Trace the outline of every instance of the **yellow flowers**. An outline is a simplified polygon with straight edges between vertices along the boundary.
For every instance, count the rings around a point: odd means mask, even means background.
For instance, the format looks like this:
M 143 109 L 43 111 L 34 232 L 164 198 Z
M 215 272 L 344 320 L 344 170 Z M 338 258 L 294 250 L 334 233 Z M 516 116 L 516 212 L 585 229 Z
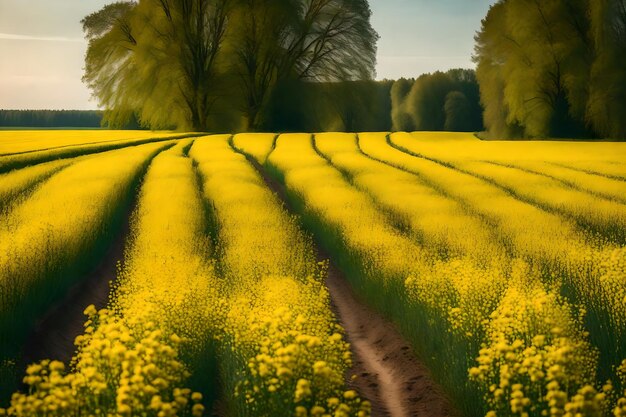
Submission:
M 558 407 L 562 416 L 568 403 L 579 401 L 578 390 L 595 382 L 595 371 L 597 364 L 597 353 L 585 339 L 582 328 L 573 316 L 566 301 L 558 296 L 547 292 L 531 282 L 526 286 L 509 288 L 497 309 L 492 314 L 489 321 L 487 339 L 477 359 L 478 366 L 470 369 L 470 377 L 484 387 L 487 402 L 498 415 L 516 415 L 526 413 L 533 409 L 550 409 L 553 414 Z M 548 395 L 544 395 L 546 387 L 549 391 Z
M 82 415 L 87 410 L 94 415 L 105 416 L 112 413 L 121 416 L 142 414 L 156 417 L 186 415 L 200 416 L 203 412 L 202 395 L 185 387 L 190 369 L 206 361 L 206 346 L 216 328 L 220 311 L 210 255 L 210 246 L 204 232 L 205 222 L 203 204 L 191 160 L 183 156 L 183 151 L 191 145 L 191 141 L 185 139 L 153 160 L 142 186 L 132 228 L 132 238 L 127 249 L 126 260 L 111 303 L 112 309 L 97 312 L 93 305 L 84 310 L 88 317 L 84 333 L 76 339 L 77 353 L 72 362 L 72 373 L 56 375 L 50 382 L 44 378 L 50 371 L 37 364 L 30 368 L 24 382 L 31 386 L 30 395 L 15 394 L 8 415 L 46 415 L 51 409 L 37 409 L 38 399 L 48 398 L 61 404 L 68 395 L 76 400 L 57 415 Z M 213 387 L 201 387 L 209 391 Z
M 18 130 L 14 131 L 8 130 L 3 130 L 0 134 L 0 155 L 13 154 L 32 151 L 38 151 L 52 148 L 82 145 L 97 143 L 111 142 L 123 140 L 138 140 L 159 137 L 165 137 L 175 135 L 172 133 L 164 132 L 121 130 Z
M 236 396 L 233 400 L 233 407 L 238 415 L 271 415 L 276 416 L 307 415 L 311 413 L 345 413 L 336 415 L 355 416 L 363 410 L 361 400 L 355 396 L 327 409 L 327 399 L 343 395 L 344 373 L 351 363 L 349 349 L 330 309 L 328 293 L 322 281 L 325 263 L 318 266 L 310 239 L 300 230 L 293 217 L 287 213 L 248 161 L 229 147 L 229 135 L 196 139 L 189 155 L 199 162 L 198 168 L 203 178 L 205 196 L 215 209 L 215 220 L 219 226 L 218 233 L 220 259 L 219 268 L 226 276 L 229 304 L 220 365 Z M 246 139 L 240 135 L 237 139 L 249 144 L 258 139 L 262 144 L 253 148 L 259 156 L 268 152 L 273 136 L 257 135 Z
M 89 315 L 89 323 L 86 327 L 85 335 L 77 346 L 78 352 L 72 363 L 72 370 L 67 373 L 62 362 L 46 360 L 28 367 L 24 383 L 29 386 L 29 394 L 17 393 L 13 395 L 10 406 L 6 412 L 9 416 L 83 416 L 86 410 L 97 416 L 117 415 L 121 416 L 140 415 L 164 417 L 182 415 L 187 409 L 197 416 L 202 406 L 198 402 L 203 398 L 197 393 L 192 394 L 190 389 L 180 387 L 188 374 L 177 354 L 178 345 L 165 340 L 163 332 L 147 324 L 140 330 L 133 330 L 111 311 L 104 309 L 97 312 L 91 305 L 86 311 Z
M 42 164 L 0 176 L 0 197 L 9 201 L 0 226 L 0 329 L 8 338 L 22 312 L 38 316 L 51 302 L 33 295 L 59 295 L 70 285 L 82 258 L 93 248 L 125 205 L 147 161 L 169 145 L 175 145 L 152 159 L 142 183 L 123 262 L 108 309 L 86 308 L 85 332 L 76 338 L 77 353 L 69 366 L 49 360 L 28 366 L 23 380 L 29 392 L 15 394 L 5 414 L 16 416 L 202 416 L 218 392 L 229 392 L 227 410 L 237 416 L 369 416 L 372 406 L 347 386 L 345 376 L 352 365 L 351 348 L 331 308 L 325 280 L 328 262 L 318 260 L 310 232 L 344 271 L 358 295 L 397 324 L 464 414 L 481 412 L 490 417 L 549 417 L 626 416 L 626 268 L 624 188 L 626 150 L 622 144 L 509 143 L 481 142 L 467 134 L 331 134 L 266 134 L 220 135 L 148 145 Z M 289 208 L 272 192 L 247 157 L 256 159 L 274 179 L 285 185 Z M 2 367 L 15 366 L 11 355 L 3 354 Z M 77 138 L 68 138 L 67 149 L 76 147 Z
M 358 134 L 280 135 L 265 164 L 285 185 L 314 233 L 331 248 L 341 263 L 356 271 L 355 286 L 363 289 L 367 300 L 397 314 L 394 319 L 434 360 L 429 363 L 441 380 L 473 410 L 478 405 L 498 415 L 522 415 L 545 411 L 576 414 L 582 410 L 606 409 L 607 395 L 595 389 L 595 370 L 601 365 L 605 372 L 612 364 L 598 364 L 598 344 L 609 324 L 613 337 L 622 342 L 624 286 L 621 248 L 588 231 L 593 225 L 620 228 L 624 219 L 616 178 L 603 177 L 606 192 L 590 185 L 587 161 L 609 161 L 624 153 L 624 146 L 607 144 L 597 148 L 559 144 L 483 144 L 467 135 L 394 134 L 390 139 L 393 145 L 410 149 L 413 155 L 388 145 L 386 134 Z M 540 168 L 547 148 L 558 152 L 548 176 L 524 171 L 517 178 L 505 166 L 518 164 L 512 154 L 503 153 L 507 146 L 522 156 L 524 145 L 530 149 L 529 162 Z M 239 145 L 262 163 L 267 146 L 252 146 L 248 140 Z M 407 321 L 428 330 L 438 339 L 430 342 L 408 328 Z M 476 360 L 479 366 L 470 366 L 467 383 L 448 377 Z M 484 404 L 471 403 L 472 387 L 479 387 L 486 395 Z M 582 327 L 588 311 L 603 322 L 590 329 Z M 404 306 L 396 310 L 387 306 L 391 298 Z M 585 217 L 586 229 L 569 219 Z M 565 178 L 563 172 L 575 172 L 574 179 Z M 593 193 L 605 195 L 606 200 L 596 200 Z M 455 166 L 476 175 L 460 172 Z M 493 159 L 494 165 L 480 161 Z M 545 395 L 550 385 L 550 399 Z M 555 294 L 566 293 L 567 298 Z
M 62 158 L 69 158 L 153 142 L 176 138 L 181 136 L 171 133 L 158 133 L 143 131 L 139 132 L 127 131 L 118 131 L 109 137 L 110 131 L 69 131 L 6 131 L 0 132 L 0 174 L 11 170 L 30 166 L 44 162 L 53 161 Z M 29 136 L 33 140 L 28 140 Z
M 15 356 L 33 320 L 53 303 L 83 274 L 95 266 L 103 251 L 103 247 L 113 236 L 119 226 L 119 216 L 125 211 L 139 175 L 152 157 L 168 144 L 159 143 L 127 148 L 81 159 L 54 175 L 37 187 L 27 199 L 16 204 L 0 223 L 0 347 L 2 358 L 11 358 Z

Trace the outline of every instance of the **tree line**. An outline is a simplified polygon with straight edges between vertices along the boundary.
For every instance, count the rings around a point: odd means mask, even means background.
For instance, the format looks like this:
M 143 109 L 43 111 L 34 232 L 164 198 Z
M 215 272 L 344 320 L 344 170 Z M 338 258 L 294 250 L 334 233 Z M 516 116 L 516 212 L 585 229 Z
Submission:
M 501 138 L 590 137 L 626 139 L 626 0 L 500 0 L 491 7 L 476 37 L 475 56 L 477 78 L 480 85 L 481 101 L 484 107 L 484 122 L 491 136 Z
M 313 131 L 422 130 L 487 131 L 491 138 L 626 138 L 626 0 L 499 0 L 491 7 L 475 37 L 474 70 L 458 69 L 422 75 L 414 79 L 374 81 L 377 35 L 370 23 L 371 11 L 367 0 L 139 0 L 114 2 L 81 20 L 89 44 L 85 59 L 84 80 L 103 109 L 102 124 L 111 127 L 134 126 L 215 132 L 258 131 Z M 41 114 L 36 121 L 22 122 L 50 126 Z
M 102 111 L 59 110 L 0 110 L 0 127 L 42 127 L 55 128 L 66 127 L 97 128 L 101 126 Z
M 6 128 L 19 127 L 46 128 L 102 128 L 103 111 L 97 110 L 0 110 L 0 127 Z M 131 117 L 127 124 L 120 127 L 126 129 L 142 129 L 135 117 Z
M 264 108 L 263 129 L 267 131 L 284 132 L 313 132 L 334 131 L 351 132 L 405 130 L 432 130 L 477 131 L 482 129 L 478 87 L 473 70 L 458 70 L 442 73 L 426 74 L 411 80 L 405 79 L 376 81 L 372 80 L 329 82 L 314 82 L 299 80 L 284 81 L 275 87 Z M 104 111 L 30 110 L 0 110 L 0 127 L 91 127 L 142 128 L 134 112 L 124 121 L 124 125 L 111 125 Z M 246 130 L 246 126 L 233 120 L 232 109 L 215 109 L 215 117 L 223 121 L 206 127 L 208 132 L 233 132 Z M 173 123 L 163 127 L 173 129 L 178 127 Z
M 458 70 L 421 76 L 416 80 L 399 80 L 400 84 L 413 84 L 407 99 L 395 97 L 394 81 L 374 81 L 378 35 L 370 24 L 371 11 L 367 0 L 139 0 L 113 3 L 82 19 L 85 36 L 89 43 L 85 61 L 85 81 L 104 110 L 103 122 L 114 127 L 126 124 L 134 114 L 144 126 L 157 129 L 174 127 L 187 130 L 212 131 L 349 131 L 405 129 L 456 130 L 478 130 L 482 128 L 476 78 L 473 70 Z M 391 123 L 395 112 L 411 122 L 407 124 Z

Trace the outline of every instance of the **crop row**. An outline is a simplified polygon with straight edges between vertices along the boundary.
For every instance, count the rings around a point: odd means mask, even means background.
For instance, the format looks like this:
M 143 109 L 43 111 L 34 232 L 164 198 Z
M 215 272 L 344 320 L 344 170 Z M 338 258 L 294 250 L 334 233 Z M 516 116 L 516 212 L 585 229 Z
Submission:
M 74 283 L 97 264 L 120 227 L 129 205 L 136 186 L 152 157 L 164 148 L 173 144 L 167 142 L 125 148 L 80 160 L 57 173 L 43 183 L 26 199 L 2 217 L 0 228 L 0 341 L 0 352 L 5 360 L 2 365 L 3 383 L 9 383 L 12 379 L 9 374 L 16 364 L 15 357 L 35 319 L 61 298 Z
M 138 135 L 122 135 L 122 139 L 106 141 L 106 140 L 83 144 L 52 147 L 53 139 L 48 140 L 51 147 L 43 149 L 37 149 L 44 145 L 38 142 L 34 150 L 22 153 L 0 155 L 0 174 L 41 163 L 91 154 L 113 150 L 147 143 L 177 139 L 190 136 L 187 134 L 161 134 L 149 132 Z M 101 133 L 103 139 L 105 134 Z
M 309 135 L 281 135 L 265 164 L 286 185 L 301 212 L 308 216 L 309 225 L 336 254 L 366 298 L 396 320 L 467 414 L 490 410 L 502 415 L 576 409 L 581 406 L 608 409 L 608 386 L 601 384 L 608 375 L 618 384 L 623 353 L 618 348 L 624 327 L 621 315 L 619 274 L 619 247 L 581 232 L 574 224 L 514 197 L 490 183 L 421 157 L 417 158 L 389 146 L 385 134 L 359 134 L 359 145 L 365 153 L 387 163 L 367 161 L 357 148 L 353 135 L 316 135 L 314 142 Z M 476 252 L 496 262 L 476 263 L 477 253 L 464 252 L 454 240 L 467 231 L 457 229 L 462 218 L 470 231 L 475 218 L 484 221 L 483 230 L 492 230 L 495 238 L 476 236 Z M 443 230 L 444 239 L 412 216 L 441 201 L 443 196 L 453 200 L 441 208 L 441 215 L 457 227 Z M 419 194 L 422 206 L 417 210 L 403 192 Z M 501 263 L 503 249 L 492 249 L 488 243 L 502 241 L 507 255 Z M 398 190 L 401 203 L 394 203 L 391 190 Z M 484 403 L 472 392 L 483 390 Z M 408 223 L 411 234 L 397 224 Z M 451 250 L 439 250 L 432 240 Z M 390 164 L 402 169 L 389 171 Z
M 310 238 L 301 232 L 295 219 L 285 211 L 280 202 L 244 156 L 233 151 L 229 144 L 230 136 L 224 135 L 196 141 L 189 155 L 197 161 L 207 201 L 213 206 L 217 233 L 219 260 L 228 306 L 224 327 L 219 364 L 226 391 L 236 393 L 230 398 L 229 413 L 237 416 L 348 415 L 369 415 L 368 403 L 361 403 L 355 392 L 345 389 L 344 375 L 351 364 L 350 349 L 329 306 L 329 295 L 323 281 L 325 266 L 317 263 Z

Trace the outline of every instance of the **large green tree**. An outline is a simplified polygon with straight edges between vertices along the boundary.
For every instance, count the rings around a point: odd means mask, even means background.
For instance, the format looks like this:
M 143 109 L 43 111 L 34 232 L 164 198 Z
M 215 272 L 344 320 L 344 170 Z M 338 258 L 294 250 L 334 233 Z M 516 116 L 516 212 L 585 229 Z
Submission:
M 234 14 L 232 43 L 233 51 L 231 62 L 235 72 L 239 77 L 239 85 L 244 99 L 241 108 L 249 129 L 255 129 L 265 123 L 263 111 L 277 84 L 297 80 L 323 82 L 371 79 L 374 73 L 377 35 L 370 23 L 371 12 L 367 0 L 240 0 Z
M 626 49 L 624 38 L 626 18 L 626 0 L 499 0 L 489 11 L 476 38 L 475 58 L 482 102 L 485 108 L 485 124 L 493 135 L 503 137 L 521 136 L 525 137 L 626 136 L 626 114 L 624 81 L 626 74 L 623 56 Z
M 217 129 L 226 112 L 231 120 L 243 119 L 245 129 L 253 130 L 263 125 L 267 105 L 277 85 L 293 80 L 332 81 L 370 79 L 374 73 L 377 35 L 370 25 L 371 12 L 367 0 L 140 0 L 136 2 L 120 2 L 109 5 L 84 19 L 83 24 L 89 47 L 86 57 L 85 80 L 102 106 L 106 109 L 106 120 L 113 124 L 123 124 L 135 112 L 143 124 L 153 127 L 174 127 L 199 130 Z

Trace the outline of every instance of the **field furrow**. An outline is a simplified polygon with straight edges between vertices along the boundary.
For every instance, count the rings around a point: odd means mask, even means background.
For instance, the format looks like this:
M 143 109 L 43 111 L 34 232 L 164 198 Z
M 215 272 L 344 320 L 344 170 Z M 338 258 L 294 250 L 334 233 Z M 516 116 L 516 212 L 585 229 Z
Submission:
M 164 137 L 157 135 L 146 138 L 134 139 L 127 139 L 116 141 L 107 141 L 95 144 L 77 145 L 73 145 L 57 149 L 53 148 L 48 150 L 38 150 L 28 153 L 12 155 L 0 156 L 0 173 L 5 173 L 13 170 L 59 159 L 73 158 L 79 156 L 104 152 L 112 150 L 121 149 L 129 146 L 133 146 L 155 142 L 161 142 L 193 136 L 199 136 L 196 134 L 187 134 L 179 135 L 169 135 Z
M 349 416 L 369 408 L 369 404 L 360 400 L 355 392 L 347 389 L 343 378 L 351 363 L 349 346 L 344 340 L 343 331 L 330 309 L 328 293 L 323 282 L 324 266 L 317 263 L 310 238 L 301 232 L 295 218 L 285 211 L 280 202 L 246 158 L 232 149 L 229 135 L 207 137 L 196 140 L 189 155 L 198 162 L 198 168 L 203 180 L 204 193 L 214 210 L 216 223 L 219 260 L 229 307 L 220 344 L 220 367 L 225 393 L 235 393 L 224 398 L 230 414 L 241 416 L 289 416 L 314 410 L 331 413 L 341 408 Z
M 415 300 L 410 297 L 404 287 L 406 279 L 414 274 L 423 265 L 421 248 L 398 232 L 375 207 L 370 197 L 354 188 L 312 148 L 311 137 L 307 135 L 280 135 L 277 146 L 268 161 L 268 169 L 273 170 L 284 182 L 294 202 L 310 228 L 328 251 L 334 254 L 334 260 L 342 269 L 359 295 L 386 315 L 393 318 L 423 359 L 427 361 L 436 378 L 455 394 L 465 393 L 472 388 L 464 383 L 451 384 L 454 378 L 465 380 L 467 365 L 471 360 L 467 342 L 454 343 L 455 337 L 448 332 L 447 316 L 441 317 L 428 310 L 428 300 Z M 468 404 L 461 401 L 457 405 L 464 408 Z M 436 333 L 441 334 L 445 341 L 435 337 Z M 442 304 L 441 310 L 446 310 L 446 306 Z
M 315 235 L 331 251 L 359 294 L 394 320 L 428 364 L 434 375 L 443 385 L 466 415 L 480 414 L 492 401 L 490 395 L 480 397 L 481 385 L 473 378 L 497 382 L 500 364 L 468 370 L 477 359 L 480 364 L 484 353 L 502 343 L 512 345 L 511 349 L 524 348 L 513 341 L 516 337 L 529 342 L 547 330 L 540 320 L 558 313 L 558 321 L 566 329 L 562 338 L 549 339 L 548 346 L 562 343 L 571 344 L 573 352 L 585 360 L 587 368 L 580 367 L 574 379 L 568 379 L 566 397 L 575 393 L 577 388 L 594 380 L 595 357 L 571 304 L 540 283 L 532 266 L 517 262 L 509 277 L 496 275 L 458 259 L 443 264 L 432 257 L 427 248 L 420 247 L 398 232 L 377 209 L 369 196 L 357 190 L 312 147 L 312 137 L 305 135 L 281 135 L 266 164 L 285 184 L 294 202 Z M 500 326 L 501 320 L 508 314 L 506 306 L 512 304 L 524 325 L 505 337 Z M 530 295 L 545 301 L 538 305 L 529 305 L 515 301 Z M 478 327 L 471 320 L 481 316 Z M 524 374 L 513 377 L 523 381 Z
M 0 347 L 3 357 L 8 359 L 2 365 L 2 371 L 11 372 L 16 362 L 8 360 L 16 357 L 25 337 L 31 330 L 35 320 L 66 293 L 68 289 L 98 263 L 118 230 L 135 188 L 151 158 L 164 148 L 170 146 L 171 142 L 132 147 L 111 152 L 73 164 L 41 184 L 30 197 L 12 210 L 0 227 L 0 330 L 2 343 Z M 1 378 L 11 386 L 14 377 Z
M 335 314 L 346 331 L 346 336 L 351 345 L 354 359 L 350 374 L 356 375 L 348 382 L 372 402 L 372 415 L 386 415 L 397 417 L 417 414 L 426 416 L 443 417 L 456 414 L 454 408 L 432 378 L 429 371 L 413 353 L 408 342 L 399 334 L 395 326 L 368 306 L 360 301 L 350 286 L 346 277 L 333 262 L 333 258 L 317 245 L 315 250 L 318 261 L 328 263 L 326 282 Z M 254 159 L 252 154 L 246 154 L 263 178 L 265 182 L 288 208 L 293 209 L 285 186 L 269 175 L 259 161 Z M 245 150 L 249 147 L 253 152 L 264 145 L 251 143 L 250 137 L 241 142 L 241 134 L 233 138 L 233 144 Z
M 501 188 L 520 200 L 533 204 L 547 211 L 556 213 L 572 220 L 578 224 L 589 233 L 603 236 L 619 244 L 626 244 L 626 205 L 570 188 L 559 182 L 543 176 L 483 162 L 466 161 L 453 162 L 453 166 L 463 172 L 484 180 Z
M 616 180 L 608 178 L 596 176 L 564 167 L 542 162 L 516 161 L 503 163 L 489 160 L 482 161 L 483 162 L 520 170 L 549 178 L 575 190 L 588 193 L 595 196 L 616 201 L 622 203 L 626 203 L 626 182 Z
M 28 167 L 3 174 L 0 174 L 0 213 L 6 213 L 17 200 L 25 198 L 28 190 L 33 188 L 64 168 L 75 162 L 70 159 L 65 159 Z
M 598 163 L 592 164 L 588 163 L 575 165 L 562 162 L 550 162 L 555 166 L 573 170 L 579 172 L 610 179 L 618 181 L 626 181 L 626 168 L 623 163 L 606 161 L 604 164 Z
M 626 312 L 621 306 L 625 284 L 614 277 L 612 270 L 618 269 L 625 254 L 620 246 L 608 243 L 601 239 L 581 233 L 576 226 L 567 220 L 512 197 L 509 193 L 475 177 L 413 154 L 405 150 L 404 145 L 413 146 L 418 143 L 407 134 L 392 134 L 391 138 L 392 146 L 383 137 L 362 137 L 360 144 L 364 152 L 391 165 L 429 180 L 457 200 L 472 207 L 498 225 L 498 230 L 510 243 L 518 255 L 539 270 L 543 281 L 548 285 L 555 286 L 568 296 L 574 305 L 581 305 L 589 312 L 585 317 L 585 323 L 590 333 L 591 340 L 595 346 L 601 347 L 603 376 L 611 377 L 613 367 L 621 362 L 626 355 L 622 341 L 626 336 Z M 614 337 L 606 338 L 606 329 L 610 329 Z

